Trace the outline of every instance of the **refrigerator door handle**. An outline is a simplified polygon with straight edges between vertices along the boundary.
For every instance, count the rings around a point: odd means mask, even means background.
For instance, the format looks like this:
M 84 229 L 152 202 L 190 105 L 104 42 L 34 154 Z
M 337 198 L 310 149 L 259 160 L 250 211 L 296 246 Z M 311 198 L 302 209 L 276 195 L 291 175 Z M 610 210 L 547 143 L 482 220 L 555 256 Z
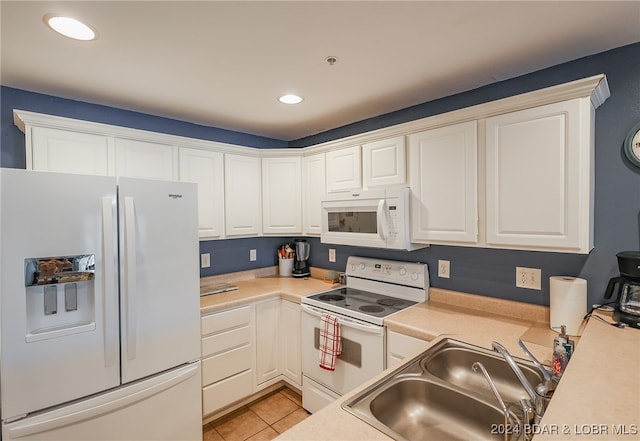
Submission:
M 114 365 L 116 361 L 117 346 L 118 340 L 118 325 L 116 277 L 116 271 L 115 267 L 116 261 L 115 255 L 114 230 L 114 202 L 112 197 L 102 197 L 103 252 L 104 266 L 104 288 L 103 297 L 104 319 L 104 349 L 105 367 L 109 367 Z
M 137 246 L 134 197 L 125 197 L 124 203 L 125 207 L 125 247 L 126 269 L 126 290 L 125 297 L 127 330 L 126 334 L 127 344 L 127 359 L 132 360 L 136 358 L 136 308 L 135 299 L 137 287 L 137 265 L 136 258 Z

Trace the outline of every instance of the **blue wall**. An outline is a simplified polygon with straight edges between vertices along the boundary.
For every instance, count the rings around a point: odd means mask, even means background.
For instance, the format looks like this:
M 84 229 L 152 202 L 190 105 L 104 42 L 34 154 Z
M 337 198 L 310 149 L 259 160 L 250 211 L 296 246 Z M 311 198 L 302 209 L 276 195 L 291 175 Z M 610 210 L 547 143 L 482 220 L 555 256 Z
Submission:
M 0 90 L 0 146 L 1 150 L 0 167 L 25 168 L 24 135 L 13 124 L 13 109 L 18 109 L 102 123 L 182 136 L 221 142 L 231 144 L 262 148 L 287 148 L 287 142 L 213 127 L 209 127 L 161 117 L 94 104 L 61 98 L 2 86 Z
M 4 87 L 0 91 L 0 164 L 4 167 L 24 167 L 24 137 L 13 124 L 12 110 L 15 108 L 155 131 L 262 148 L 287 147 L 302 147 L 441 113 L 602 73 L 607 75 L 612 96 L 596 111 L 595 249 L 588 255 L 482 249 L 463 247 L 435 246 L 411 252 L 391 251 L 321 244 L 318 238 L 307 238 L 311 245 L 311 265 L 343 271 L 349 254 L 429 263 L 432 286 L 538 304 L 549 304 L 549 277 L 555 275 L 569 275 L 582 277 L 588 280 L 590 303 L 601 301 L 607 280 L 617 274 L 615 255 L 618 251 L 640 249 L 640 169 L 634 168 L 624 157 L 622 146 L 626 134 L 640 119 L 640 43 L 637 43 L 460 94 L 429 102 L 291 142 L 286 142 L 96 105 L 63 99 Z M 279 245 L 294 238 L 259 238 L 201 242 L 201 252 L 211 252 L 212 267 L 200 274 L 211 275 L 278 264 L 274 250 Z M 515 288 L 515 265 L 541 268 L 543 280 L 542 292 Z M 438 279 L 435 270 L 439 259 L 451 260 L 451 279 Z M 328 250 L 336 247 L 338 262 L 328 263 Z M 249 262 L 250 248 L 257 249 L 257 262 Z

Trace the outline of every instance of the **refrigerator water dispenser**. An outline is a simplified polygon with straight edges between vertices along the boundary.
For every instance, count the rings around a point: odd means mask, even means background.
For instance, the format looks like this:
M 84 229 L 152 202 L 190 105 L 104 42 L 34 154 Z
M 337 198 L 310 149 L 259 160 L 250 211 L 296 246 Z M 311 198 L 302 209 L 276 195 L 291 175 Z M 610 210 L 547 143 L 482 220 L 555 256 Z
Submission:
M 58 257 L 32 258 L 25 259 L 25 276 L 27 327 L 26 342 L 32 342 L 95 330 L 95 292 L 94 288 L 95 270 L 95 255 L 82 255 Z

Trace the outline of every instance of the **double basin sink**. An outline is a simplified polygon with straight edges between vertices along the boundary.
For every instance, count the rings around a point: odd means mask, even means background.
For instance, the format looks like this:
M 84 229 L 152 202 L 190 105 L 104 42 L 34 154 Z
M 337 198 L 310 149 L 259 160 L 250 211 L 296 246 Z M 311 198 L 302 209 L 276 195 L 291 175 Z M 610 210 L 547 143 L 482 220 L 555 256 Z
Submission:
M 522 400 L 531 398 L 501 354 L 452 339 L 443 339 L 413 359 L 404 368 L 395 371 L 368 387 L 341 407 L 394 439 L 411 441 L 426 440 L 466 440 L 519 439 L 523 433 L 522 426 L 516 427 L 521 420 L 506 420 L 503 409 L 483 374 L 473 369 L 472 365 L 477 362 L 482 363 L 506 405 L 513 410 L 510 415 L 516 414 Z M 533 387 L 543 382 L 543 376 L 535 365 L 524 360 L 517 360 L 518 367 Z

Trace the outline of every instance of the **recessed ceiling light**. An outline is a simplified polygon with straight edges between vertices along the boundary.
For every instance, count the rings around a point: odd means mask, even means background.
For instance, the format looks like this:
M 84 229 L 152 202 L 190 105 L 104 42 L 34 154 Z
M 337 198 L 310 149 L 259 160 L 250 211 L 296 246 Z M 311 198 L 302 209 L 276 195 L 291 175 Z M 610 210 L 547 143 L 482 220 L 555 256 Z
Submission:
M 53 30 L 67 37 L 78 40 L 87 41 L 93 40 L 97 37 L 97 33 L 89 26 L 75 19 L 70 17 L 49 14 L 44 17 L 45 23 Z
M 303 101 L 303 98 L 297 95 L 293 94 L 287 94 L 279 97 L 279 101 L 285 104 L 297 104 Z

